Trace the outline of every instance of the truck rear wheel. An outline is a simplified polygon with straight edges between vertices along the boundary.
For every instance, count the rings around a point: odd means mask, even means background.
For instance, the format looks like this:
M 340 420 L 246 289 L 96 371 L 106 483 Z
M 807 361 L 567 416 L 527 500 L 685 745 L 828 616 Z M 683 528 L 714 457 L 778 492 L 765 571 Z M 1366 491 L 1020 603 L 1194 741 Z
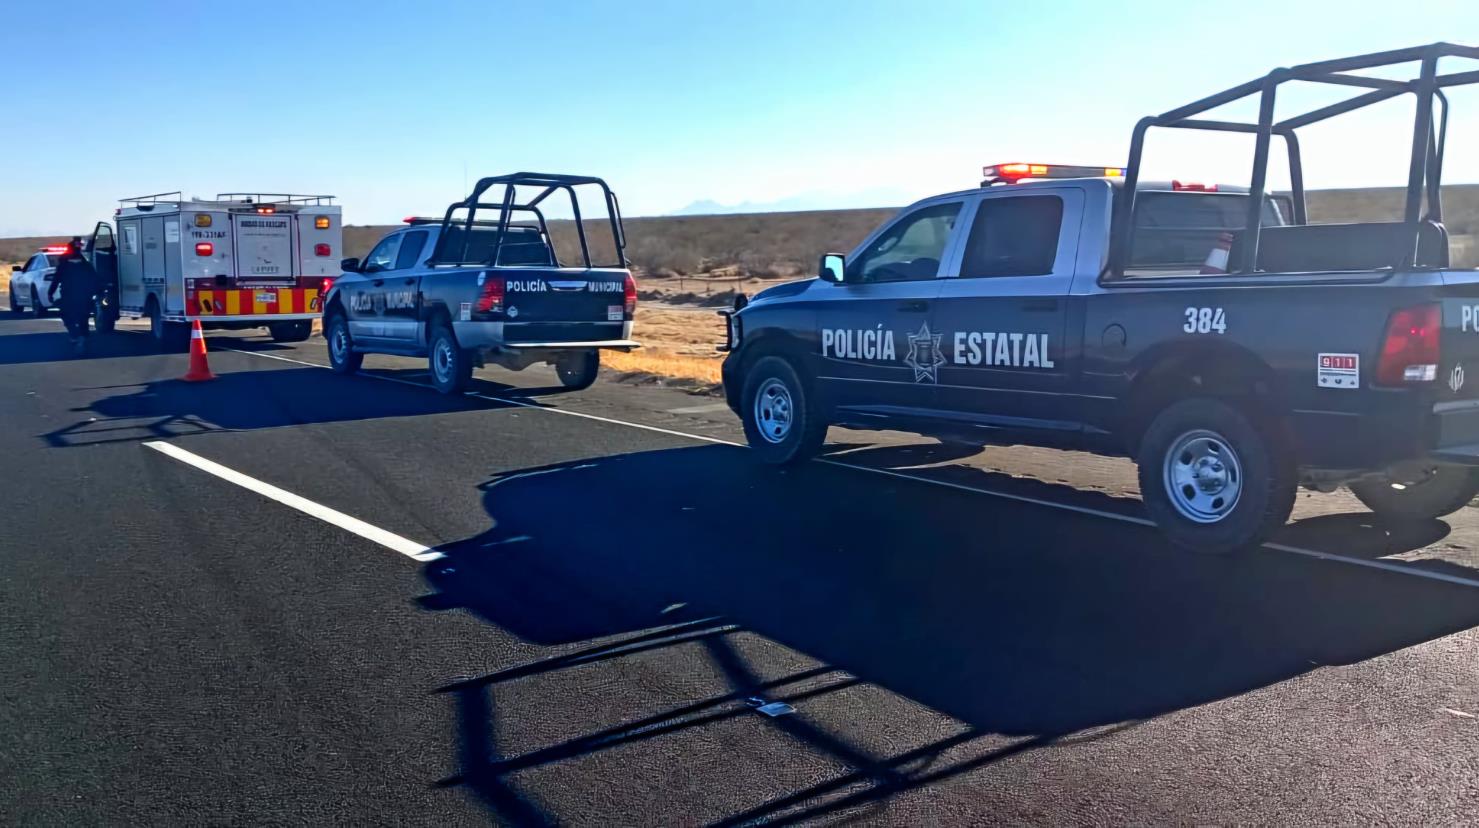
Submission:
M 572 353 L 563 354 L 556 360 L 555 367 L 561 384 L 567 389 L 578 390 L 588 388 L 597 378 L 599 367 L 599 350 L 589 349 Z
M 1148 513 L 1172 544 L 1183 550 L 1210 555 L 1226 554 L 1258 545 L 1287 521 L 1295 499 L 1297 476 L 1293 456 L 1274 424 L 1225 402 L 1205 397 L 1177 401 L 1156 415 L 1143 436 L 1137 458 L 1139 485 Z
M 810 398 L 809 391 L 791 364 L 783 358 L 771 356 L 760 359 L 747 373 L 742 394 L 740 411 L 748 444 L 768 464 L 783 465 L 801 462 L 815 455 L 823 445 L 828 425 Z
M 156 300 L 150 298 L 146 313 L 149 315 L 151 336 L 157 348 L 164 352 L 177 352 L 185 350 L 190 341 L 190 328 L 183 323 L 167 321 Z
M 267 326 L 272 339 L 276 342 L 294 343 L 308 340 L 312 332 L 312 325 L 311 320 L 298 320 L 294 321 L 271 323 Z
M 458 394 L 465 390 L 470 380 L 473 366 L 471 356 L 459 346 L 452 328 L 444 322 L 433 325 L 428 358 L 433 387 L 443 394 Z
M 1382 517 L 1398 520 L 1430 520 L 1459 511 L 1479 494 L 1479 470 L 1463 466 L 1441 465 L 1427 469 L 1421 479 L 1408 483 L 1399 483 L 1391 480 L 1359 481 L 1351 483 L 1349 487 L 1353 494 L 1373 512 Z
M 100 333 L 112 333 L 116 326 L 117 316 L 112 305 L 108 303 L 104 296 L 97 296 L 94 301 L 94 327 Z
M 325 337 L 327 341 L 331 370 L 341 374 L 351 374 L 360 370 L 365 354 L 353 350 L 352 340 L 348 329 L 347 320 L 342 312 L 334 312 L 329 315 L 325 328 Z

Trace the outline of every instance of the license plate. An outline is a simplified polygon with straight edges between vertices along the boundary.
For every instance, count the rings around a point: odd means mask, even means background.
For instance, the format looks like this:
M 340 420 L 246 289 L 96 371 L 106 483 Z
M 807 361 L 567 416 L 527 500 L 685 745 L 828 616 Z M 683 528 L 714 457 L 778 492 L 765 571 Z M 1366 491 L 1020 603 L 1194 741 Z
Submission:
M 623 321 L 624 313 L 624 307 L 620 305 L 608 306 L 607 315 L 607 321 Z
M 274 291 L 258 291 L 254 300 L 258 303 L 275 303 L 277 300 L 277 293 Z

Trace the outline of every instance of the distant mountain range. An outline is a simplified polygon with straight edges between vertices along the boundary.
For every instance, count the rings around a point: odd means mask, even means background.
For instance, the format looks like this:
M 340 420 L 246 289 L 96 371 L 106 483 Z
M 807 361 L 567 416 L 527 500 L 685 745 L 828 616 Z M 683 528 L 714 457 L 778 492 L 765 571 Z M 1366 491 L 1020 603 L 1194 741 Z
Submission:
M 735 204 L 724 204 L 711 199 L 704 199 L 693 202 L 680 209 L 662 214 L 669 216 L 717 215 L 847 209 L 884 207 L 895 207 L 912 202 L 919 197 L 897 189 L 880 188 L 847 194 L 827 194 L 821 193 L 803 194 L 766 202 L 746 201 Z

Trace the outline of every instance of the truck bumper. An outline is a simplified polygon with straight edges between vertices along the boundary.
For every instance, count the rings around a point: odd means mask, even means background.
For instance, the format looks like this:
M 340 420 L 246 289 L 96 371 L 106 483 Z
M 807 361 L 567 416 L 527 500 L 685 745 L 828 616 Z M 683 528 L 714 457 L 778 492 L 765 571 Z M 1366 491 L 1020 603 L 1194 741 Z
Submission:
M 1427 459 L 1438 462 L 1479 465 L 1479 400 L 1464 400 L 1422 405 L 1377 405 L 1359 415 L 1344 412 L 1316 411 L 1297 411 L 1294 422 L 1296 444 L 1300 450 L 1300 465 L 1308 468 L 1380 470 L 1399 463 Z

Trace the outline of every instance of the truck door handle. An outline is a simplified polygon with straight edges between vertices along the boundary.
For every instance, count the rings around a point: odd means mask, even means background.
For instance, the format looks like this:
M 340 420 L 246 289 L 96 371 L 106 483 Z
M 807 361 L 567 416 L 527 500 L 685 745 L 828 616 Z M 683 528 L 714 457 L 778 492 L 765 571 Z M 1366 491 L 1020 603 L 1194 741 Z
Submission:
M 371 282 L 372 286 L 377 286 L 375 287 L 383 286 L 384 282 L 384 279 L 376 279 Z
M 404 284 L 405 284 L 409 285 L 414 283 L 414 278 L 406 278 Z
M 926 312 L 928 309 L 928 302 L 921 300 L 912 300 L 899 305 L 898 310 L 905 312 Z
M 1023 301 L 1021 308 L 1026 311 L 1045 312 L 1058 311 L 1058 299 L 1049 299 L 1031 299 Z

